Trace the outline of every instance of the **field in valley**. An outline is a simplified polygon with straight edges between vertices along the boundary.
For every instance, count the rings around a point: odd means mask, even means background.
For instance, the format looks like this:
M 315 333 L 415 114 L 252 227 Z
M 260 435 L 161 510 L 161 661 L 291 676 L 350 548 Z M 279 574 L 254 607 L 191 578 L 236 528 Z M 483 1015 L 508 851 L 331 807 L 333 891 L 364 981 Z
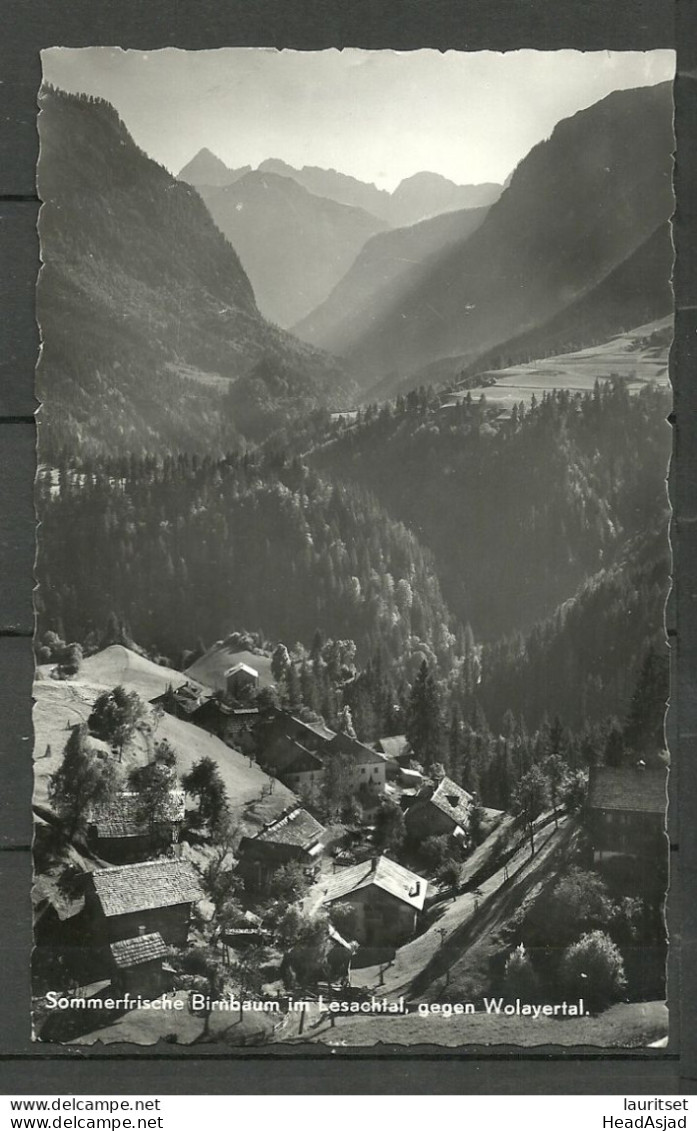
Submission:
M 632 393 L 649 383 L 668 387 L 668 345 L 661 341 L 650 345 L 645 340 L 657 333 L 663 339 L 672 324 L 672 317 L 667 317 L 624 333 L 602 344 L 566 354 L 557 355 L 527 363 L 481 373 L 482 384 L 469 389 L 456 390 L 452 399 L 464 399 L 469 392 L 474 400 L 483 394 L 488 402 L 506 411 L 522 401 L 528 406 L 533 395 L 538 399 L 553 389 L 567 389 L 570 393 L 592 391 L 596 379 L 602 381 L 617 377 L 626 383 Z

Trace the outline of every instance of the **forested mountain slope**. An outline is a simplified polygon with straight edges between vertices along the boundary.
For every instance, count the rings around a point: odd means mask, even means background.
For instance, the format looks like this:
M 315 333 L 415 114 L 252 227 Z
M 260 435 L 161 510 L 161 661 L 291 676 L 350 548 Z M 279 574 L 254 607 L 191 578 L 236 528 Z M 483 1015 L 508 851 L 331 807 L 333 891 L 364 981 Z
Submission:
M 386 227 L 386 223 L 364 210 L 315 195 L 287 177 L 260 171 L 248 173 L 224 188 L 201 188 L 200 192 L 216 224 L 235 248 L 252 283 L 258 304 L 265 316 L 283 326 L 289 326 L 306 315 L 323 300 L 350 267 L 368 239 Z
M 42 268 L 38 290 L 38 314 L 44 341 L 36 392 L 45 405 L 41 434 L 43 458 L 63 447 L 96 453 L 163 451 L 170 449 L 223 450 L 238 438 L 237 408 L 257 430 L 264 431 L 264 411 L 282 406 L 287 416 L 345 396 L 350 385 L 332 360 L 267 323 L 257 309 L 251 286 L 235 252 L 215 226 L 196 191 L 177 180 L 138 149 L 112 107 L 103 101 L 46 89 L 41 96 L 39 190 L 43 203 L 40 216 Z M 272 385 L 279 371 L 283 380 Z
M 318 627 L 325 636 L 354 639 L 364 659 L 380 646 L 397 665 L 407 665 L 412 654 L 438 655 L 446 665 L 452 653 L 451 618 L 442 597 L 430 556 L 403 525 L 391 519 L 376 501 L 358 487 L 331 487 L 298 463 L 287 465 L 248 456 L 220 461 L 179 456 L 163 462 L 128 460 L 39 478 L 38 507 L 42 522 L 41 550 L 38 563 L 40 632 L 57 626 L 59 635 L 82 641 L 95 629 L 100 634 L 111 614 L 127 624 L 131 638 L 147 649 L 176 656 L 202 639 L 206 645 L 235 629 L 260 630 L 264 639 L 310 643 Z
M 376 235 L 367 242 L 351 267 L 322 304 L 292 328 L 299 337 L 320 347 L 330 346 L 340 354 L 344 345 L 359 337 L 376 324 L 399 298 L 413 288 L 419 278 L 427 274 L 433 259 L 454 245 L 467 239 L 484 221 L 488 209 L 483 207 L 450 212 L 408 227 L 398 228 Z
M 605 385 L 586 395 L 552 392 L 526 410 L 515 410 L 512 419 L 492 425 L 486 404 L 464 402 L 461 408 L 442 410 L 438 396 L 419 391 L 381 409 L 369 408 L 334 441 L 316 446 L 311 463 L 328 476 L 358 483 L 374 493 L 392 516 L 406 523 L 433 552 L 444 594 L 455 616 L 471 623 L 477 637 L 490 641 L 515 629 L 527 629 L 570 597 L 585 580 L 613 563 L 636 534 L 662 529 L 667 513 L 665 482 L 671 439 L 666 417 L 670 407 L 669 392 L 648 386 L 633 397 L 620 382 Z
M 592 290 L 534 330 L 505 342 L 464 370 L 464 375 L 474 374 L 486 369 L 570 351 L 608 340 L 613 336 L 634 327 L 638 327 L 673 313 L 674 299 L 671 284 L 674 254 L 669 222 L 663 222 L 645 242 Z
M 559 123 L 549 139 L 536 146 L 518 166 L 505 192 L 490 210 L 483 224 L 470 238 L 443 256 L 406 296 L 400 297 L 378 323 L 349 341 L 324 342 L 351 360 L 365 385 L 389 374 L 404 378 L 417 373 L 440 358 L 459 357 L 465 365 L 521 333 L 531 331 L 583 297 L 640 248 L 672 214 L 674 203 L 672 190 L 673 112 L 671 84 L 621 91 Z

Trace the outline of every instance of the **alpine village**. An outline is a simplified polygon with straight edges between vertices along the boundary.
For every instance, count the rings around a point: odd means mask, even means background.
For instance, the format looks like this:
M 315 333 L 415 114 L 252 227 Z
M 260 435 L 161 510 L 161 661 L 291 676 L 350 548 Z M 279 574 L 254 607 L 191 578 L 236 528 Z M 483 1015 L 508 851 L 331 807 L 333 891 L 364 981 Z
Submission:
M 559 123 L 502 184 L 456 185 L 424 169 L 390 193 L 330 169 L 294 168 L 271 155 L 258 169 L 229 167 L 204 148 L 175 177 L 141 150 L 109 102 L 45 85 L 40 96 L 40 321 L 37 609 L 35 708 L 33 1029 L 36 1039 L 79 1046 L 96 1042 L 257 1044 L 646 1046 L 666 1037 L 667 756 L 664 729 L 670 659 L 663 626 L 670 570 L 666 477 L 671 448 L 672 91 L 665 83 L 618 91 Z

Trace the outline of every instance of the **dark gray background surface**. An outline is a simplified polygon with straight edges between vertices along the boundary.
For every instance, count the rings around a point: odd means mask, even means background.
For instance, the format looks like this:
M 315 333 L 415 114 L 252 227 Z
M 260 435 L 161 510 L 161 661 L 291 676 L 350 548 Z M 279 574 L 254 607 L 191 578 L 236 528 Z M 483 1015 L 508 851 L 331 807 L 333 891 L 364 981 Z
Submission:
M 3 774 L 0 807 L 0 1093 L 396 1093 L 692 1093 L 697 1079 L 697 763 L 693 753 L 697 735 L 697 391 L 692 374 L 697 354 L 697 291 L 694 220 L 697 119 L 697 6 L 693 0 L 393 0 L 238 0 L 233 4 L 215 0 L 25 0 L 6 10 L 0 61 L 0 495 L 0 748 Z M 513 50 L 517 48 L 642 49 L 677 46 L 680 77 L 677 84 L 676 341 L 673 353 L 676 443 L 671 480 L 675 583 L 668 623 L 674 659 L 674 693 L 668 723 L 674 759 L 669 820 L 673 864 L 669 910 L 671 1039 L 668 1051 L 485 1049 L 325 1050 L 315 1046 L 239 1052 L 208 1046 L 185 1049 L 114 1046 L 81 1051 L 31 1043 L 29 1027 L 31 720 L 34 423 L 33 370 L 38 344 L 32 299 L 39 255 L 35 229 L 36 95 L 40 81 L 39 51 L 44 47 L 98 44 L 148 49 L 169 46 L 194 49 L 230 46 L 416 48 Z

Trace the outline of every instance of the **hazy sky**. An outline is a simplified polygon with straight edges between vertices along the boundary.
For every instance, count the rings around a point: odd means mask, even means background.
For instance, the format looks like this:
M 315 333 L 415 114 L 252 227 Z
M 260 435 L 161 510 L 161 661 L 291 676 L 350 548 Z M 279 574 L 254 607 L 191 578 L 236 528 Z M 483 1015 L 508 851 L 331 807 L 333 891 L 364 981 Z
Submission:
M 360 51 L 353 49 L 306 52 L 235 48 L 196 52 L 173 49 L 145 52 L 106 48 L 52 48 L 42 52 L 45 79 L 65 90 L 99 95 L 114 105 L 139 146 L 174 173 L 205 145 L 231 166 L 257 165 L 267 157 L 278 157 L 296 166 L 311 165 L 333 168 L 390 189 L 406 176 L 423 169 L 439 172 L 460 184 L 504 180 L 535 143 L 548 136 L 557 122 L 618 89 L 654 84 L 674 77 L 674 51 L 581 53 L 576 51 L 492 53 Z

